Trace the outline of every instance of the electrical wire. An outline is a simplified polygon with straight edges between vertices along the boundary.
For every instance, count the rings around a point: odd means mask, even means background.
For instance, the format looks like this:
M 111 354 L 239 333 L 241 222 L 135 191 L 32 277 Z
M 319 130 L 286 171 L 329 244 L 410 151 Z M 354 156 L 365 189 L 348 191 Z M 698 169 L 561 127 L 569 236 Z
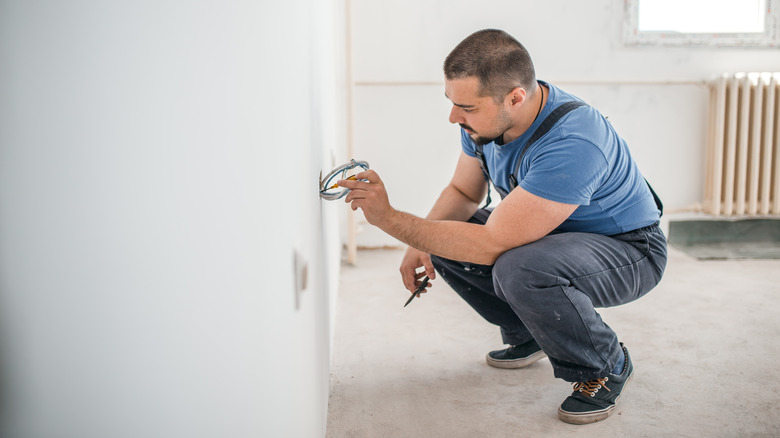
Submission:
M 357 161 L 353 158 L 348 162 L 335 168 L 322 179 L 320 181 L 320 189 L 319 194 L 322 199 L 331 200 L 335 200 L 340 199 L 345 196 L 351 190 L 346 188 L 341 187 L 336 184 L 332 184 L 333 180 L 350 179 L 355 180 L 355 175 L 347 176 L 348 172 L 353 169 L 360 168 L 364 170 L 369 170 L 369 163 L 365 161 Z

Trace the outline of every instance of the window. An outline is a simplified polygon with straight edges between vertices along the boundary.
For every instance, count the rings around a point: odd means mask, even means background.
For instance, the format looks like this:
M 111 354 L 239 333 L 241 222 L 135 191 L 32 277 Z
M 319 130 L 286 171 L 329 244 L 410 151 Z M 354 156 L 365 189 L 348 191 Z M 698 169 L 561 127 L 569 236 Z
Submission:
M 691 45 L 780 47 L 780 0 L 626 0 L 625 40 L 628 45 L 686 46 Z

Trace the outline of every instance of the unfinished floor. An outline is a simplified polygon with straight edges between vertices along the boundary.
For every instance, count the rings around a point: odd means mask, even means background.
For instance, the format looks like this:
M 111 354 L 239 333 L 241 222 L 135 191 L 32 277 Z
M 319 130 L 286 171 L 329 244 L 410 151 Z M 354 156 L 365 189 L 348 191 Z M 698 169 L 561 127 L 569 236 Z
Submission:
M 629 349 L 635 365 L 635 377 L 626 389 L 612 417 L 602 422 L 580 427 L 558 421 L 556 409 L 572 389 L 567 383 L 553 378 L 550 363 L 546 358 L 525 369 L 507 370 L 491 368 L 484 361 L 486 351 L 502 347 L 498 329 L 481 319 L 440 279 L 426 295 L 403 308 L 409 293 L 401 287 L 398 269 L 403 252 L 395 249 L 359 251 L 357 266 L 343 266 L 337 315 L 332 367 L 327 436 L 332 438 L 353 437 L 710 437 L 780 437 L 780 260 L 699 261 L 671 247 L 665 278 L 657 288 L 635 303 L 599 311 L 606 322 L 615 330 Z

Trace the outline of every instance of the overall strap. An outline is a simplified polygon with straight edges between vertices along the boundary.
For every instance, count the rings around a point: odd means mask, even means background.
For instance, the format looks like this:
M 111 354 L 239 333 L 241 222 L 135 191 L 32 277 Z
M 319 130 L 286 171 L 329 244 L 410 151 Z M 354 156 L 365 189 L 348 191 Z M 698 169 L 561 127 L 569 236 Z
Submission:
M 522 159 L 525 153 L 530 146 L 548 132 L 564 115 L 577 108 L 588 105 L 581 101 L 569 101 L 555 108 L 543 121 L 525 145 L 517 160 L 514 172 L 510 176 L 510 186 L 509 191 L 513 190 L 518 185 L 517 176 Z
M 586 106 L 585 102 L 577 101 L 571 101 L 563 104 L 554 109 L 543 121 L 525 145 L 518 159 L 514 173 L 510 174 L 510 187 L 509 191 L 513 190 L 517 185 L 517 180 L 516 175 L 519 169 L 520 163 L 522 158 L 529 146 L 540 138 L 550 130 L 560 118 L 569 112 L 581 106 Z M 491 202 L 491 197 L 490 188 L 491 180 L 488 169 L 487 162 L 483 150 L 483 145 L 475 144 L 475 154 L 480 161 L 480 165 L 484 176 L 488 186 L 487 199 L 486 197 L 485 209 Z M 501 190 L 496 186 L 503 198 L 509 193 Z
M 587 106 L 586 103 L 579 101 L 571 101 L 563 104 L 554 109 L 544 120 L 526 143 L 519 157 L 518 157 L 514 171 L 510 176 L 510 191 L 514 189 L 518 184 L 517 177 L 522 158 L 529 147 L 544 135 L 565 115 L 571 111 L 582 106 Z M 488 184 L 488 193 L 485 208 L 491 203 L 490 188 L 491 181 L 488 170 L 486 159 L 483 150 L 483 145 L 476 145 L 475 153 L 480 160 L 480 164 L 485 178 Z M 644 179 L 662 216 L 663 214 L 663 204 L 659 197 L 646 179 Z M 507 195 L 503 190 L 499 190 L 503 197 Z
M 510 191 L 514 189 L 517 185 L 517 176 L 522 158 L 528 148 L 551 129 L 559 119 L 569 112 L 581 106 L 586 106 L 585 102 L 577 101 L 571 101 L 563 104 L 558 107 L 549 115 L 545 119 L 526 144 L 517 161 L 514 173 L 510 175 Z M 663 204 L 660 198 L 646 179 L 644 179 L 653 197 L 655 203 L 660 212 L 661 217 L 663 214 Z
M 656 205 L 660 212 L 660 213 L 659 217 L 663 216 L 663 204 L 659 197 L 654 190 L 645 177 L 645 181 L 654 199 Z
M 491 180 L 489 174 L 486 160 L 485 156 L 483 152 L 483 144 L 475 144 L 475 153 L 477 157 L 480 161 L 480 166 L 487 184 L 487 195 L 486 202 L 483 208 L 487 208 L 487 207 L 491 202 L 491 195 L 490 190 Z

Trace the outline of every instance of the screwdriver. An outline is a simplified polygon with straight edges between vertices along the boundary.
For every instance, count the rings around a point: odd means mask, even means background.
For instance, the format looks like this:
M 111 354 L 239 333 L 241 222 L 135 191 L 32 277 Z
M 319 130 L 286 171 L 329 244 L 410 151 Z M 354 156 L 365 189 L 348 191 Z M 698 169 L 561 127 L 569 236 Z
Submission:
M 334 185 L 324 190 L 330 190 L 336 188 L 340 187 L 339 186 L 338 184 L 334 184 Z M 354 175 L 347 178 L 345 179 L 348 180 L 356 180 L 356 177 Z

